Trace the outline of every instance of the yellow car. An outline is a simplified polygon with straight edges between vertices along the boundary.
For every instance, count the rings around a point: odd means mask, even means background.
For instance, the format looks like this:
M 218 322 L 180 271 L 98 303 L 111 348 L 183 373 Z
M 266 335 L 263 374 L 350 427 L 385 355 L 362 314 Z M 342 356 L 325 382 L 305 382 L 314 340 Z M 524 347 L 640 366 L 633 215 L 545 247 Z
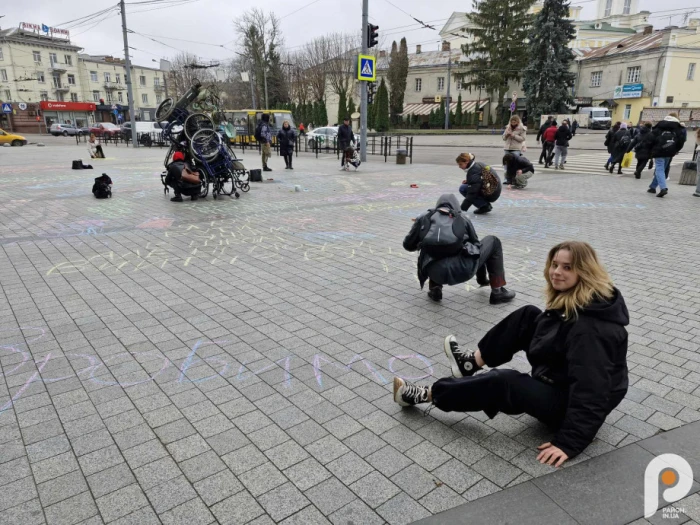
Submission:
M 23 146 L 27 144 L 27 139 L 20 135 L 10 133 L 0 129 L 0 145 L 9 144 L 13 146 Z

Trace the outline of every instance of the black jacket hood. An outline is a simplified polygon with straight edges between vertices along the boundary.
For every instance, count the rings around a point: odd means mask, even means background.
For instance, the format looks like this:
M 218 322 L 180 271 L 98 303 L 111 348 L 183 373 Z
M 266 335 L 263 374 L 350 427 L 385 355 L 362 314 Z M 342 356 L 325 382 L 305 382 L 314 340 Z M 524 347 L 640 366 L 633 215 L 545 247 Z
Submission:
M 615 288 L 613 297 L 608 300 L 601 298 L 595 300 L 589 305 L 579 312 L 579 315 L 593 318 L 617 324 L 621 326 L 627 326 L 629 323 L 629 313 L 621 294 L 617 288 Z
M 454 194 L 449 193 L 447 194 L 442 194 L 437 200 L 435 208 L 445 207 L 445 206 L 450 208 L 454 211 L 458 212 L 461 210 L 459 201 Z

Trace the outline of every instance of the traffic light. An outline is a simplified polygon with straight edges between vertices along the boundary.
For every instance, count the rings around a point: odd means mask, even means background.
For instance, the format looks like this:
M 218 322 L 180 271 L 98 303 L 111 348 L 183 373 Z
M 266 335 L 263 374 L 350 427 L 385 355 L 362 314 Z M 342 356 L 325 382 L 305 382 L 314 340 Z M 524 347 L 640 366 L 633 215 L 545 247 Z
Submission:
M 367 47 L 372 48 L 378 44 L 378 32 L 379 26 L 371 25 L 373 24 L 368 24 L 367 31 Z
M 376 87 L 376 82 L 368 82 L 367 87 L 367 103 L 372 105 Z

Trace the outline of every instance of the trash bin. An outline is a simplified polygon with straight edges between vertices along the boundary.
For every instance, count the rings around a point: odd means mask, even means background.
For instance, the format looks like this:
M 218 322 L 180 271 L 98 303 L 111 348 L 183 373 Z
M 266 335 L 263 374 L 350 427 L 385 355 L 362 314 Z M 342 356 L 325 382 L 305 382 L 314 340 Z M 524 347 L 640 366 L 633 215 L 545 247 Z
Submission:
M 679 182 L 680 185 L 697 185 L 697 163 L 694 161 L 686 161 L 683 165 Z
M 406 159 L 408 154 L 407 149 L 403 148 L 398 148 L 396 151 L 396 164 L 406 164 Z
M 262 182 L 262 170 L 260 169 L 252 169 L 250 170 L 249 171 L 249 181 L 252 182 Z

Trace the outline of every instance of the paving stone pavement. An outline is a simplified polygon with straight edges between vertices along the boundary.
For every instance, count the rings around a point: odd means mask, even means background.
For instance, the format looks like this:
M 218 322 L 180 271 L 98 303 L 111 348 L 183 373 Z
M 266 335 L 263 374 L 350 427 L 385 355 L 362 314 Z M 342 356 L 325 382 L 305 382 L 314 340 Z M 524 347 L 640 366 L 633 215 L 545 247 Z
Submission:
M 493 323 L 523 304 L 542 305 L 543 263 L 549 247 L 570 237 L 592 242 L 624 295 L 631 313 L 629 360 L 631 385 L 626 399 L 608 418 L 593 444 L 573 464 L 700 418 L 700 285 L 697 278 L 697 204 L 690 187 L 673 184 L 665 200 L 645 193 L 647 180 L 571 173 L 536 174 L 525 191 L 506 190 L 490 215 L 473 217 L 479 235 L 495 234 L 503 240 L 508 282 L 519 295 L 511 306 L 489 306 L 488 291 L 468 284 L 446 289 L 442 305 L 430 302 L 415 279 L 415 257 L 400 246 L 413 217 L 434 203 L 439 193 L 455 191 L 463 175 L 456 167 L 365 163 L 359 172 L 339 173 L 334 158 L 297 158 L 294 172 L 273 170 L 274 181 L 258 184 L 240 198 L 170 203 L 159 181 L 163 151 L 106 147 L 108 157 L 91 171 L 70 171 L 70 162 L 84 151 L 67 140 L 65 145 L 2 149 L 0 168 L 0 368 L 0 524 L 197 523 L 408 523 L 551 472 L 535 461 L 535 447 L 548 439 L 548 431 L 532 418 L 432 412 L 397 407 L 390 395 L 392 375 L 428 381 L 450 374 L 441 347 L 448 332 L 473 345 Z M 90 194 L 92 179 L 104 171 L 115 181 L 113 199 L 98 201 Z M 509 366 L 525 371 L 529 368 L 521 354 Z M 245 165 L 255 168 L 257 156 L 246 152 Z

